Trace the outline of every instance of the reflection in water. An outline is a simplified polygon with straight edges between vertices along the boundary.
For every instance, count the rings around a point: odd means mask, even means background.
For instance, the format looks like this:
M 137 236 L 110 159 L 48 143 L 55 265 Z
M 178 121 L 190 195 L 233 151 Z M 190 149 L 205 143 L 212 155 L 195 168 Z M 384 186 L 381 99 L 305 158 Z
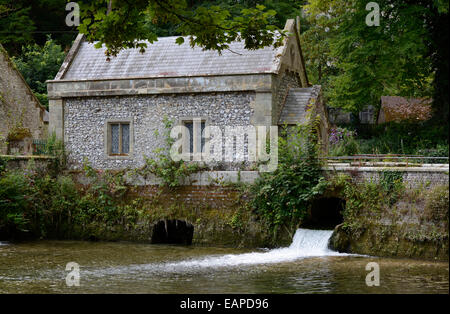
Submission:
M 171 246 L 125 243 L 115 243 L 63 241 L 44 241 L 0 246 L 0 293 L 7 293 L 448 293 L 449 283 L 449 275 L 448 263 L 380 258 L 339 254 L 325 251 L 318 233 L 307 237 L 298 236 L 290 247 L 274 250 L 262 250 L 254 251 L 225 248 Z M 375 261 L 380 264 L 381 287 L 367 287 L 365 283 L 365 265 L 371 261 Z M 66 272 L 65 265 L 73 261 L 80 265 L 80 287 L 67 287 L 65 283 Z M 310 242 L 311 236 L 317 236 L 316 240 Z M 308 253 L 303 249 L 310 245 Z

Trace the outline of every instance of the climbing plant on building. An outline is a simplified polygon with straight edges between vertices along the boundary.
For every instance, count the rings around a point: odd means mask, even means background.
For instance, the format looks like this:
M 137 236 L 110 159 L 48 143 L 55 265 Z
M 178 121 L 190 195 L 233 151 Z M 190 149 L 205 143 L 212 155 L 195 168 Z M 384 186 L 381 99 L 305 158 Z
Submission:
M 164 130 L 164 137 L 166 142 L 165 145 L 154 150 L 157 158 L 151 158 L 145 157 L 145 165 L 140 169 L 134 171 L 134 174 L 142 175 L 145 177 L 151 174 L 155 175 L 162 180 L 162 186 L 173 189 L 182 185 L 184 180 L 192 174 L 200 171 L 206 169 L 205 165 L 194 162 L 190 163 L 182 160 L 177 161 L 173 160 L 170 154 L 170 149 L 175 140 L 170 135 L 174 122 L 166 117 L 163 118 Z M 157 130 L 154 135 L 157 137 L 160 135 Z
M 320 120 L 318 116 L 306 125 L 299 125 L 283 129 L 279 138 L 279 163 L 276 171 L 269 173 L 262 173 L 251 189 L 253 196 L 251 204 L 256 212 L 276 234 L 281 226 L 296 227 L 301 220 L 306 217 L 311 201 L 322 193 L 327 185 L 320 171 L 320 164 L 318 158 L 319 144 L 317 137 Z

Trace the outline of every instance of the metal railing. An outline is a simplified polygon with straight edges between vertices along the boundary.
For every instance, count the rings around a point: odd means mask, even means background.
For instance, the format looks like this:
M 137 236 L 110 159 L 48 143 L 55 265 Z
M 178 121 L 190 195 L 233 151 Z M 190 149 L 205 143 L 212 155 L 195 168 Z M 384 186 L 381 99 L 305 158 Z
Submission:
M 443 156 L 430 156 L 412 155 L 390 154 L 358 154 L 360 155 L 344 156 L 333 156 L 321 157 L 321 159 L 326 159 L 329 163 L 340 162 L 349 162 L 352 164 L 358 164 L 362 165 L 368 163 L 395 163 L 402 164 L 406 166 L 413 164 L 448 164 L 449 157 Z
M 46 146 L 47 140 L 33 139 L 32 144 L 32 154 L 35 155 L 44 155 L 46 151 Z

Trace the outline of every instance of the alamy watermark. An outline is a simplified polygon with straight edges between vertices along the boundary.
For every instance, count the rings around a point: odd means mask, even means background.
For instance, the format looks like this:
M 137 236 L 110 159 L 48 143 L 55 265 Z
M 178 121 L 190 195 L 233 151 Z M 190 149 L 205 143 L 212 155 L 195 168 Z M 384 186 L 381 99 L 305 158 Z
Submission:
M 75 286 L 80 286 L 80 268 L 78 263 L 74 262 L 70 262 L 66 264 L 66 269 L 64 270 L 69 271 L 69 272 L 66 277 L 66 285 L 70 287 Z
M 369 2 L 368 4 L 367 2 L 366 9 L 367 11 L 371 11 L 367 14 L 365 21 L 367 26 L 380 26 L 380 8 L 378 3 L 376 2 Z
M 203 127 L 204 123 L 199 119 L 194 119 L 190 130 L 184 125 L 179 125 L 172 128 L 170 133 L 170 137 L 175 140 L 170 149 L 170 157 L 175 161 L 202 161 L 207 163 L 214 162 L 254 162 L 259 163 L 259 172 L 272 172 L 276 170 L 278 165 L 278 126 L 223 126 L 225 127 L 207 125 Z
M 67 26 L 71 27 L 80 25 L 80 8 L 77 2 L 70 2 L 66 4 L 66 11 L 70 11 L 69 12 L 66 16 L 65 22 Z
M 370 272 L 366 275 L 365 281 L 367 286 L 371 287 L 374 286 L 380 286 L 380 268 L 378 263 L 374 262 L 370 262 L 366 265 L 365 270 Z

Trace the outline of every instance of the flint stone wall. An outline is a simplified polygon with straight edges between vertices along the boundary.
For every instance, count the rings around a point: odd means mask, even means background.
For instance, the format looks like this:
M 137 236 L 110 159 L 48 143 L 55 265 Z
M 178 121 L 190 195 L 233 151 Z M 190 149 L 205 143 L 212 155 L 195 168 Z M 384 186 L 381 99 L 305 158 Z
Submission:
M 185 119 L 197 117 L 206 118 L 209 125 L 219 126 L 224 134 L 226 126 L 249 126 L 254 112 L 255 92 L 236 92 L 228 93 L 188 94 L 99 97 L 65 98 L 64 103 L 64 140 L 72 169 L 80 169 L 84 160 L 87 159 L 95 169 L 113 169 L 136 168 L 145 164 L 144 155 L 150 158 L 156 157 L 155 149 L 166 145 L 165 130 L 163 121 L 164 117 L 176 122 Z M 106 124 L 111 121 L 130 120 L 132 125 L 131 141 L 133 146 L 133 150 L 129 157 L 109 157 L 106 150 Z M 233 170 L 237 165 L 229 165 L 226 170 Z

